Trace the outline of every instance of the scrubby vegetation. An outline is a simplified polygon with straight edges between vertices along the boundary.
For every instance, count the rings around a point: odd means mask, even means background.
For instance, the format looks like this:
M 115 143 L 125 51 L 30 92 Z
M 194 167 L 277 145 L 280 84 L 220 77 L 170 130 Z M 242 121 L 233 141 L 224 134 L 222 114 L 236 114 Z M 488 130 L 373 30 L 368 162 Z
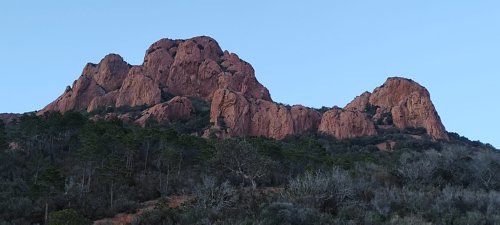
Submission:
M 288 137 L 280 141 L 264 138 L 206 139 L 191 135 L 202 130 L 206 115 L 200 115 L 200 121 L 191 123 L 179 121 L 168 126 L 153 125 L 143 128 L 116 121 L 91 121 L 79 113 L 52 114 L 39 117 L 26 115 L 8 124 L 0 123 L 0 224 L 28 224 L 32 223 L 65 224 L 68 220 L 73 224 L 88 224 L 92 221 L 122 213 L 133 213 L 146 201 L 156 199 L 158 203 L 133 220 L 131 224 L 372 224 L 500 224 L 500 154 L 489 145 L 471 141 L 452 133 L 452 141 L 445 143 L 435 142 L 426 137 L 417 129 L 404 131 L 388 130 L 382 135 L 341 141 L 314 133 Z M 186 202 L 178 207 L 170 207 L 169 200 L 172 196 L 186 196 Z M 376 144 L 394 142 L 387 151 L 379 151 Z

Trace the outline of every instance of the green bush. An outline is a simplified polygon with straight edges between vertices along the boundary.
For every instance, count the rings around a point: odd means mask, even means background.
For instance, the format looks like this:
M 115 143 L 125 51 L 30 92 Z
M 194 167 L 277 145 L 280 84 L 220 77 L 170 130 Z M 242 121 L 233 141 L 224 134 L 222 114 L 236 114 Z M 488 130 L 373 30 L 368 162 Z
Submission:
M 86 225 L 91 223 L 85 218 L 79 214 L 76 210 L 72 209 L 66 209 L 62 210 L 50 213 L 49 218 L 49 225 Z

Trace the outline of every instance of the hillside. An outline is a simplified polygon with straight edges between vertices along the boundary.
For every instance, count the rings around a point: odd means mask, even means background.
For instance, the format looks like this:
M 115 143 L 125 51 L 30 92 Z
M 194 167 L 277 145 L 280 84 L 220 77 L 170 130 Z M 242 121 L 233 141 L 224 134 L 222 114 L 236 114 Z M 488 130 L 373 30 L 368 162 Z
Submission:
M 426 89 L 413 80 L 393 76 L 371 92 L 363 93 L 344 107 L 326 107 L 315 109 L 298 105 L 290 106 L 274 102 L 268 90 L 257 81 L 253 68 L 233 53 L 222 51 L 216 41 L 208 37 L 196 37 L 188 40 L 162 39 L 147 49 L 143 65 L 129 65 L 119 55 L 110 54 L 97 64 L 87 64 L 79 78 L 58 98 L 37 113 L 15 114 L 0 114 L 0 224 L 93 224 L 175 224 L 253 224 L 257 225 L 312 224 L 498 224 L 500 220 L 500 152 L 491 146 L 446 131 Z

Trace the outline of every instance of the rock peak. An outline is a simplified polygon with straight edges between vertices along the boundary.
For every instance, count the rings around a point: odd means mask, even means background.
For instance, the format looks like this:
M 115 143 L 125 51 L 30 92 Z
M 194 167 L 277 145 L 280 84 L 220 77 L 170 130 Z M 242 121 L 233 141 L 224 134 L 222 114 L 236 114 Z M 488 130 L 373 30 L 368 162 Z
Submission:
M 221 49 L 216 40 L 207 36 L 200 36 L 183 40 L 161 39 L 151 44 L 145 52 L 144 60 L 141 65 L 129 65 L 119 54 L 108 54 L 98 64 L 88 63 L 84 68 L 81 75 L 61 96 L 41 110 L 38 115 L 51 111 L 94 111 L 111 107 L 134 107 L 139 106 L 145 108 L 140 118 L 132 119 L 143 126 L 151 119 L 169 122 L 178 119 L 188 119 L 193 113 L 194 108 L 190 99 L 198 99 L 211 102 L 210 111 L 211 130 L 221 137 L 242 136 L 262 136 L 280 139 L 292 134 L 299 134 L 308 131 L 317 131 L 334 136 L 340 139 L 372 135 L 376 135 L 380 127 L 390 126 L 402 129 L 409 127 L 423 127 L 432 138 L 448 140 L 447 134 L 433 105 L 427 90 L 413 80 L 401 77 L 389 77 L 383 85 L 370 92 L 364 92 L 343 108 L 335 107 L 323 113 L 316 110 L 298 105 L 289 106 L 273 102 L 269 90 L 257 81 L 254 69 L 249 63 L 239 58 L 237 54 Z

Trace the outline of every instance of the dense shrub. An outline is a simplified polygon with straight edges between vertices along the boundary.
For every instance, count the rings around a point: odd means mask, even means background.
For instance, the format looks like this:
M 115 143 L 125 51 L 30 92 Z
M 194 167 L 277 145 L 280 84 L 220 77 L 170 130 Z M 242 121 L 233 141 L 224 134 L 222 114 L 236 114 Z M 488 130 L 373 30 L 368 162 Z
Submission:
M 19 150 L 0 151 L 0 224 L 20 224 L 43 223 L 47 204 L 51 222 L 74 221 L 75 225 L 86 218 L 90 221 L 112 216 L 118 213 L 135 213 L 147 200 L 160 199 L 157 206 L 149 209 L 134 220 L 134 224 L 498 224 L 500 220 L 500 154 L 490 146 L 451 135 L 451 141 L 446 143 L 433 141 L 419 130 L 387 130 L 378 136 L 341 140 L 313 132 L 290 136 L 282 140 L 254 137 L 221 140 L 201 138 L 192 134 L 207 125 L 207 103 L 192 101 L 199 113 L 190 124 L 183 121 L 168 125 L 154 125 L 143 128 L 117 121 L 88 121 L 86 117 L 78 113 L 49 113 L 42 117 L 26 115 L 5 126 L 5 135 L 0 131 L 0 138 L 18 144 Z M 176 209 L 169 208 L 163 199 L 176 195 L 190 199 Z M 376 144 L 395 142 L 396 146 L 389 151 L 378 151 Z
M 76 211 L 72 209 L 65 209 L 60 211 L 52 212 L 49 217 L 49 225 L 86 225 L 91 223 L 87 220 L 87 219 L 83 217 Z

